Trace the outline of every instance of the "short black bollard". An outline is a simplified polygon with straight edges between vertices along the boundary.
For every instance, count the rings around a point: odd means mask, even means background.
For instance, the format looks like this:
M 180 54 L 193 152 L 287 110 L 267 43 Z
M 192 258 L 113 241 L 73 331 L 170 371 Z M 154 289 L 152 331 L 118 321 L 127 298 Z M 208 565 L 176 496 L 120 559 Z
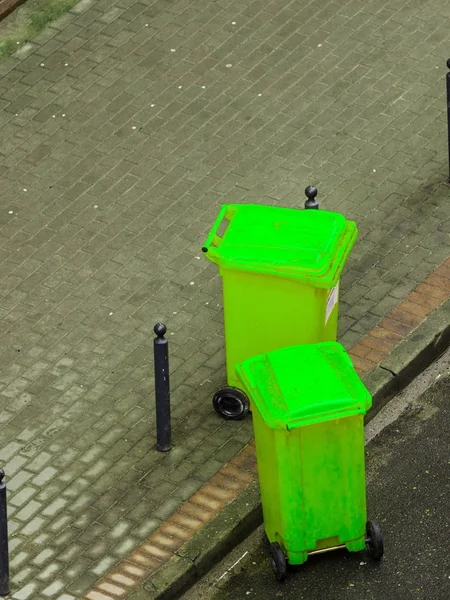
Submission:
M 447 113 L 448 135 L 448 150 L 449 158 L 448 156 L 449 164 L 449 183 L 450 181 L 450 71 L 446 73 L 446 85 L 447 107 Z M 448 59 L 446 64 L 448 69 L 450 69 L 450 59 Z
M 157 437 L 157 449 L 162 452 L 167 452 L 171 450 L 171 433 L 170 400 L 169 366 L 168 349 L 168 341 L 164 336 L 167 330 L 163 323 L 157 323 L 154 327 L 154 331 L 157 336 L 154 340 L 154 361 L 155 383 L 156 413 Z
M 305 190 L 305 194 L 308 198 L 305 202 L 305 209 L 319 209 L 319 205 L 317 200 L 316 199 L 318 192 L 317 188 L 313 186 L 308 186 Z
M 8 540 L 7 509 L 6 485 L 3 480 L 5 476 L 4 470 L 0 468 L 0 596 L 5 596 L 10 593 L 9 584 L 9 563 Z

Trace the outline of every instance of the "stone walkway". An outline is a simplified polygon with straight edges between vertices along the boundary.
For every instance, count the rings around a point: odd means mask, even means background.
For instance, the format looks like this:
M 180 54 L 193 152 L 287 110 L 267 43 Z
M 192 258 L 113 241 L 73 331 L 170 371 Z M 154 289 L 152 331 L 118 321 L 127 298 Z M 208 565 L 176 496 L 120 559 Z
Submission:
M 215 2 L 211 0 L 85 0 L 20 51 L 21 56 L 0 62 L 0 315 L 2 331 L 0 342 L 1 464 L 6 470 L 9 495 L 12 599 L 19 600 L 75 600 L 140 543 L 251 440 L 251 423 L 222 422 L 212 411 L 211 395 L 225 381 L 220 284 L 215 267 L 199 256 L 202 244 L 222 202 L 250 202 L 303 207 L 305 185 L 316 184 L 322 209 L 336 210 L 357 221 L 360 235 L 342 279 L 340 340 L 350 349 L 449 256 L 450 217 L 447 186 L 448 166 L 444 80 L 450 33 L 444 22 L 450 11 L 445 0 L 320 0 Z M 153 324 L 164 320 L 170 333 L 174 448 L 168 456 L 156 453 L 152 366 Z
M 216 558 L 224 551 L 224 534 L 228 535 L 228 549 L 238 535 L 236 531 L 237 525 L 248 531 L 254 518 L 253 509 L 261 502 L 258 486 L 253 493 L 247 488 L 251 482 L 258 483 L 258 469 L 255 443 L 252 441 L 182 505 L 143 542 L 131 552 L 83 595 L 82 600 L 114 600 L 125 597 L 131 600 L 148 600 L 162 597 L 178 599 L 180 590 L 204 573 L 215 559 L 204 555 L 214 550 Z M 385 386 L 392 385 L 395 374 L 395 386 L 405 386 L 406 371 L 418 371 L 413 365 L 421 354 L 423 365 L 427 337 L 444 339 L 446 328 L 450 329 L 450 257 L 401 302 L 350 350 L 349 354 L 356 370 L 373 396 L 372 414 L 388 401 L 389 393 Z M 438 356 L 439 349 L 433 351 Z M 394 397 L 390 403 L 396 404 Z

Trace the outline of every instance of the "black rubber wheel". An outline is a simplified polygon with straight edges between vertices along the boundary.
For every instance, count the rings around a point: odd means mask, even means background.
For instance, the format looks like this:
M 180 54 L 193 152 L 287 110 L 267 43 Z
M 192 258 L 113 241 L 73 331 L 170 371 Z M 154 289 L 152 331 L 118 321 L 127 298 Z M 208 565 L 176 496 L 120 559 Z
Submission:
M 380 526 L 374 521 L 368 521 L 366 525 L 366 548 L 367 550 L 375 560 L 379 560 L 383 557 L 384 549 L 382 534 Z
M 224 387 L 216 392 L 213 399 L 213 406 L 216 412 L 222 417 L 226 419 L 236 420 L 243 419 L 248 414 L 250 405 L 248 397 L 240 389 L 233 387 Z
M 282 550 L 277 542 L 275 542 L 270 544 L 269 549 L 269 553 L 271 565 L 275 575 L 276 579 L 281 582 L 286 578 L 287 570 L 287 562 Z

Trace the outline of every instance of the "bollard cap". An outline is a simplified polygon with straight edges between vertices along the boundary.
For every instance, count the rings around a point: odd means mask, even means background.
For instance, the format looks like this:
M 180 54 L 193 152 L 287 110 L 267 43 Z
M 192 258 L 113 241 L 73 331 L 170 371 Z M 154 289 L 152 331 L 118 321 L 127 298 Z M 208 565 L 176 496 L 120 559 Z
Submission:
M 0 468 L 0 483 L 2 482 L 5 476 L 5 473 L 3 468 Z
M 318 202 L 316 199 L 318 192 L 317 188 L 314 186 L 308 186 L 305 190 L 305 194 L 308 198 L 306 202 L 305 203 L 305 209 L 318 209 Z
M 305 195 L 310 199 L 314 198 L 317 196 L 318 192 L 317 188 L 314 186 L 308 186 L 305 190 Z
M 450 69 L 450 59 L 448 59 L 446 63 L 448 69 Z
M 154 327 L 154 332 L 159 338 L 163 338 L 167 330 L 166 326 L 162 323 L 157 323 Z

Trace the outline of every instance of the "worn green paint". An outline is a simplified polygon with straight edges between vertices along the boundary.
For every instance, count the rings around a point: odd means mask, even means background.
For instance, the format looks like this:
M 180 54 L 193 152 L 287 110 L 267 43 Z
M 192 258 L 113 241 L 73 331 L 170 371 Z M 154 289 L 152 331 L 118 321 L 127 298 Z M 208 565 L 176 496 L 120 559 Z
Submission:
M 249 359 L 237 367 L 242 383 L 252 402 L 255 439 L 265 530 L 270 541 L 279 543 L 291 564 L 301 564 L 306 561 L 309 552 L 345 544 L 349 551 L 361 551 L 365 545 L 366 504 L 364 456 L 364 415 L 371 405 L 371 396 L 359 378 L 342 346 L 334 341 L 320 344 L 290 347 Z

